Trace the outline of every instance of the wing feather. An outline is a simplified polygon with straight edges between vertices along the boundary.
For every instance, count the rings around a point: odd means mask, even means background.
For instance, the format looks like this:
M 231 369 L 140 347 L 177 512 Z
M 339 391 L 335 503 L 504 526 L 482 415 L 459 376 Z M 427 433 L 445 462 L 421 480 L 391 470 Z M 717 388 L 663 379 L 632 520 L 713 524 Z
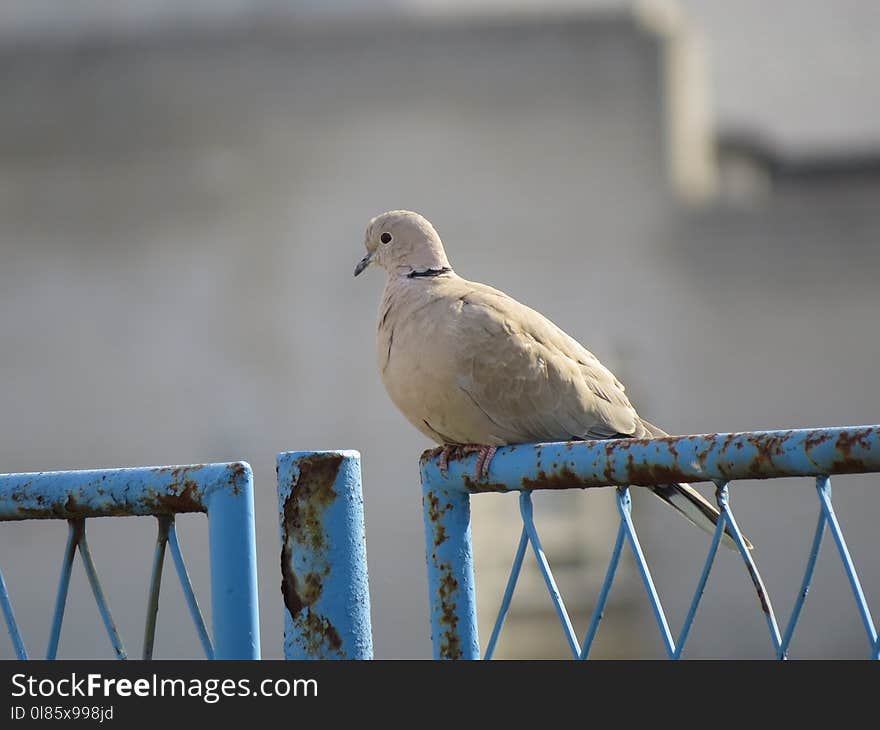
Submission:
M 640 435 L 641 423 L 621 384 L 595 356 L 542 315 L 493 288 L 472 282 L 465 282 L 468 291 L 462 295 L 457 327 L 461 329 L 459 359 L 465 366 L 458 385 L 499 431 L 498 436 L 507 443 L 562 440 L 620 435 Z

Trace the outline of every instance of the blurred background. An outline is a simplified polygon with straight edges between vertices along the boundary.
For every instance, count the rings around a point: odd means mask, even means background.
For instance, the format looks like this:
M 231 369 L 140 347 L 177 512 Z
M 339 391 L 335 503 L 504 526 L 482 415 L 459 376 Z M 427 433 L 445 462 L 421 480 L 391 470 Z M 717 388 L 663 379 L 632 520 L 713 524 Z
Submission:
M 875 423 L 880 419 L 876 364 L 880 358 L 880 97 L 874 92 L 880 53 L 880 5 L 871 2 L 682 0 L 678 3 L 403 0 L 318 2 L 270 0 L 2 0 L 0 18 L 0 472 L 246 460 L 255 471 L 263 654 L 272 659 L 283 652 L 274 454 L 284 450 L 355 448 L 362 452 L 375 653 L 379 658 L 429 657 L 430 643 L 418 456 L 430 444 L 403 420 L 384 393 L 374 361 L 375 315 L 384 278 L 377 269 L 353 280 L 368 218 L 390 208 L 414 208 L 435 223 L 458 274 L 495 285 L 547 315 L 594 352 L 624 383 L 642 415 L 674 434 Z M 731 497 L 781 618 L 787 618 L 799 585 L 819 507 L 810 479 L 735 483 Z M 535 496 L 542 538 L 579 633 L 583 633 L 617 526 L 612 490 Z M 62 522 L 0 524 L 0 560 L 30 652 L 44 652 L 67 529 Z M 152 518 L 90 520 L 90 541 L 110 604 L 131 654 L 139 655 L 155 529 Z M 722 551 L 686 651 L 691 657 L 771 657 L 771 645 L 747 575 L 736 555 Z M 709 540 L 653 498 L 635 489 L 635 520 L 674 631 L 684 616 Z M 867 657 L 864 633 L 841 566 L 827 544 L 791 654 L 798 657 Z M 472 501 L 482 641 L 487 639 L 520 530 L 515 496 L 482 495 Z M 661 657 L 663 648 L 632 562 L 626 558 L 593 651 L 599 657 Z M 498 656 L 565 657 L 566 645 L 536 570 L 522 577 Z M 836 505 L 869 600 L 880 598 L 876 477 L 836 478 Z M 113 656 L 77 559 L 60 656 Z M 160 607 L 156 657 L 199 657 L 200 649 L 175 580 L 167 579 Z M 202 515 L 179 519 L 181 540 L 201 603 L 208 603 L 207 532 Z M 0 657 L 12 657 L 11 643 L 1 631 Z

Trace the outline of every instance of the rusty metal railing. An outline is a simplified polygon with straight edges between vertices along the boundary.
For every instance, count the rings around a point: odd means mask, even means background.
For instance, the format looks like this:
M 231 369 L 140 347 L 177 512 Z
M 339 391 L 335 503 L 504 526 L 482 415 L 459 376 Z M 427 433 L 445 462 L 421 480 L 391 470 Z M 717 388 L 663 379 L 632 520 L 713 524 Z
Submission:
M 73 562 L 78 551 L 116 657 L 124 660 L 128 655 L 111 614 L 86 537 L 86 520 L 99 517 L 134 516 L 155 516 L 159 525 L 147 606 L 142 658 L 152 658 L 165 549 L 170 548 L 183 591 L 207 657 L 221 659 L 258 659 L 260 655 L 252 471 L 247 463 L 237 462 L 221 464 L 10 474 L 0 474 L 0 522 L 35 519 L 62 519 L 68 522 L 68 535 L 46 655 L 49 660 L 56 657 L 64 616 Z M 175 529 L 174 515 L 193 512 L 208 514 L 213 625 L 213 641 L 210 637 L 188 575 Z M 7 586 L 0 573 L 0 603 L 16 655 L 23 660 L 29 656 L 15 615 Z
M 360 456 L 357 451 L 318 451 L 314 452 L 285 452 L 277 455 L 277 461 L 282 582 L 281 587 L 285 608 L 284 654 L 286 659 L 372 659 L 372 641 L 361 479 Z
M 776 656 L 785 659 L 808 592 L 826 528 L 831 532 L 863 624 L 871 658 L 880 658 L 880 642 L 859 578 L 832 505 L 830 476 L 880 471 L 880 426 L 701 435 L 676 437 L 517 445 L 499 448 L 483 481 L 473 477 L 476 456 L 449 460 L 446 472 L 441 470 L 440 458 L 427 451 L 421 462 L 432 634 L 435 659 L 480 659 L 470 527 L 470 498 L 479 493 L 519 491 L 523 528 L 510 575 L 486 651 L 486 658 L 491 658 L 506 617 L 528 546 L 532 548 L 573 657 L 588 659 L 625 544 L 630 544 L 669 659 L 681 657 L 724 532 L 732 535 L 757 592 Z M 701 481 L 714 481 L 720 518 L 683 625 L 674 637 L 641 549 L 631 512 L 630 487 Z M 767 479 L 794 476 L 815 477 L 820 513 L 799 593 L 785 628 L 780 630 L 770 599 L 748 550 L 729 502 L 729 482 L 739 479 Z M 620 524 L 609 565 L 586 632 L 581 640 L 575 631 L 544 552 L 533 518 L 532 492 L 537 490 L 603 487 L 616 486 Z

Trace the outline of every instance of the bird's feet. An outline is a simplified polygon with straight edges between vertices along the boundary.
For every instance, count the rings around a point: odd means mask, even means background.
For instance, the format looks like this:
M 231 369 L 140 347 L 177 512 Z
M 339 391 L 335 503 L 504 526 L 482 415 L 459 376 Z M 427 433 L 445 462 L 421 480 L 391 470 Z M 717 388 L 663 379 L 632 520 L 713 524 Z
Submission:
M 460 445 L 446 444 L 428 452 L 431 457 L 440 457 L 439 467 L 442 475 L 447 477 L 449 458 L 460 458 L 474 453 L 479 454 L 475 468 L 475 479 L 480 480 L 488 479 L 488 472 L 491 461 L 497 451 L 497 447 L 477 444 L 468 444 Z
M 475 469 L 475 476 L 477 480 L 488 480 L 489 466 L 497 450 L 497 446 L 477 445 L 471 445 L 479 455 Z

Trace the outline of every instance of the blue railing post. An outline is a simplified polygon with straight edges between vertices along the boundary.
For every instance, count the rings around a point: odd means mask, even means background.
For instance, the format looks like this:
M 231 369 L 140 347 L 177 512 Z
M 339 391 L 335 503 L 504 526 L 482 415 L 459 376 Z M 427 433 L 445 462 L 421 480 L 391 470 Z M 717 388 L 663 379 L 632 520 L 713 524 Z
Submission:
M 655 438 L 527 444 L 499 447 L 484 478 L 474 477 L 476 457 L 465 449 L 443 458 L 436 449 L 423 453 L 420 468 L 422 485 L 434 658 L 479 658 L 470 529 L 470 494 L 519 491 L 523 530 L 485 655 L 492 656 L 519 577 L 526 550 L 530 543 L 574 657 L 587 658 L 601 620 L 625 542 L 630 544 L 670 659 L 680 658 L 724 534 L 729 534 L 746 568 L 768 625 L 774 655 L 784 660 L 805 600 L 826 525 L 832 533 L 866 631 L 872 658 L 880 658 L 880 639 L 831 502 L 829 475 L 880 472 L 880 425 L 797 430 L 730 433 Z M 785 632 L 781 635 L 767 591 L 729 502 L 728 483 L 735 479 L 771 479 L 789 476 L 816 476 L 821 512 L 803 581 Z M 636 533 L 629 498 L 629 487 L 712 480 L 720 513 L 707 557 L 676 643 Z M 531 491 L 600 487 L 617 486 L 620 525 L 604 580 L 583 642 L 578 646 L 577 637 L 544 552 L 533 520 Z
M 480 659 L 476 607 L 470 522 L 470 497 L 463 484 L 457 489 L 452 485 L 442 487 L 432 486 L 432 473 L 438 467 L 423 459 L 421 474 L 426 545 L 429 599 L 430 603 L 433 652 L 434 659 Z
M 286 659 L 372 659 L 372 639 L 360 462 L 360 454 L 355 451 L 314 451 L 310 452 L 285 452 L 277 455 L 279 510 L 281 542 L 282 593 L 286 609 L 284 649 Z
M 143 658 L 152 658 L 165 545 L 170 549 L 185 598 L 208 659 L 260 659 L 252 468 L 246 462 L 7 474 L 0 474 L 0 522 L 33 519 L 68 520 L 69 534 L 64 554 L 46 656 L 53 660 L 57 655 L 74 559 L 78 551 L 100 613 L 118 658 L 126 656 L 86 540 L 86 523 L 90 518 L 122 516 L 156 516 L 160 525 L 147 603 Z M 174 516 L 181 513 L 207 513 L 209 525 L 210 564 L 215 651 L 189 578 L 174 526 Z M 11 622 L 10 631 L 15 642 L 17 627 Z
M 242 461 L 229 466 L 229 488 L 214 489 L 208 497 L 209 544 L 211 557 L 211 587 L 214 639 L 214 659 L 260 659 L 260 645 L 254 516 L 253 477 L 251 467 Z

